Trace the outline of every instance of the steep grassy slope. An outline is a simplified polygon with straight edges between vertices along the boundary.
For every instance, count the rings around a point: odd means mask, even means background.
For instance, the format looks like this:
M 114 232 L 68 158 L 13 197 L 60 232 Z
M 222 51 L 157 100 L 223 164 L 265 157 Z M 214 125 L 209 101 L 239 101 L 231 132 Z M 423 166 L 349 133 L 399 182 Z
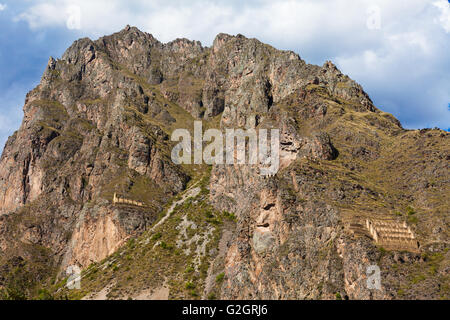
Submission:
M 93 264 L 83 271 L 80 290 L 68 290 L 62 286 L 64 281 L 52 288 L 52 293 L 57 298 L 64 298 L 77 299 L 81 298 L 94 299 L 102 298 L 115 299 L 140 299 L 151 298 L 178 299 L 194 299 L 219 297 L 220 293 L 218 287 L 221 283 L 224 253 L 220 251 L 219 242 L 224 231 L 233 229 L 235 216 L 226 212 L 219 212 L 208 204 L 209 193 L 208 186 L 208 175 L 200 180 L 195 181 L 185 192 L 176 197 L 168 207 L 160 216 L 160 220 L 149 230 L 145 232 L 138 238 L 129 240 L 124 246 L 111 256 L 101 262 Z

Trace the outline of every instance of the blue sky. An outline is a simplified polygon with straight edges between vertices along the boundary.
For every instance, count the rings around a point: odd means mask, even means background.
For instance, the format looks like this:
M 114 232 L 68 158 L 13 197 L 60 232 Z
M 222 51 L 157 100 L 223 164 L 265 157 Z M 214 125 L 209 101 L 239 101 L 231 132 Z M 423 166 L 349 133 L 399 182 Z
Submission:
M 76 39 L 87 36 L 94 39 L 120 30 L 127 24 L 134 25 L 164 42 L 180 37 L 199 40 L 205 45 L 210 45 L 217 33 L 243 34 L 249 37 L 255 37 L 280 49 L 294 50 L 307 62 L 321 65 L 327 60 L 332 60 L 343 72 L 362 84 L 379 109 L 395 114 L 406 128 L 440 127 L 447 130 L 450 126 L 450 3 L 445 0 L 298 0 L 251 0 L 246 2 L 229 0 L 206 1 L 156 0 L 151 1 L 137 0 L 128 1 L 110 0 L 14 0 L 0 0 L 0 151 L 9 135 L 19 128 L 23 114 L 22 109 L 26 93 L 38 84 L 49 56 L 60 57 L 66 48 Z

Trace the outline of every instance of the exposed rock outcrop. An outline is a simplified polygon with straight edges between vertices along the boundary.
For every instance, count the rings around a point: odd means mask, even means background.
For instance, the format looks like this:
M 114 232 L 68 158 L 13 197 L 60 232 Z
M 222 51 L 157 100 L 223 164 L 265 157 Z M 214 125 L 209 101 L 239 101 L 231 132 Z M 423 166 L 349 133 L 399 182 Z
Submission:
M 11 270 L 20 265 L 28 279 L 35 270 L 41 283 L 63 274 L 66 266 L 76 264 L 91 271 L 113 266 L 112 271 L 97 273 L 83 279 L 93 291 L 108 288 L 108 297 L 124 298 L 128 295 L 151 297 L 161 290 L 169 298 L 208 297 L 231 299 L 348 299 L 448 298 L 449 203 L 445 196 L 449 193 L 449 134 L 439 130 L 405 131 L 394 117 L 377 109 L 361 87 L 328 61 L 321 67 L 308 64 L 295 52 L 278 50 L 255 39 L 219 33 L 210 49 L 188 39 L 178 39 L 165 44 L 134 27 L 127 26 L 123 31 L 93 41 L 87 38 L 78 40 L 58 59 L 50 58 L 39 85 L 26 96 L 22 126 L 7 141 L 0 162 L 0 287 L 7 287 L 12 280 Z M 280 169 L 274 176 L 262 177 L 256 165 L 213 165 L 210 175 L 207 166 L 177 166 L 169 159 L 173 144 L 169 138 L 175 128 L 191 128 L 195 118 L 222 128 L 276 128 L 280 130 Z M 420 252 L 386 251 L 363 234 L 349 232 L 348 226 L 356 218 L 393 218 L 410 226 L 421 245 Z M 166 265 L 155 268 L 159 273 L 148 275 L 140 270 L 131 276 L 125 268 L 120 275 L 114 272 L 126 264 L 139 268 L 138 260 L 145 255 L 150 266 L 160 252 Z M 185 190 L 190 179 L 207 177 L 194 197 L 173 198 Z M 367 268 L 374 265 L 381 269 L 381 289 L 367 287 Z M 115 193 L 142 206 L 122 206 L 112 201 Z M 170 213 L 157 224 L 153 224 L 171 200 Z M 24 292 L 33 298 L 34 281 Z M 83 291 L 89 298 L 99 295 Z M 203 235 L 191 235 L 194 229 Z M 95 264 L 104 259 L 102 267 Z

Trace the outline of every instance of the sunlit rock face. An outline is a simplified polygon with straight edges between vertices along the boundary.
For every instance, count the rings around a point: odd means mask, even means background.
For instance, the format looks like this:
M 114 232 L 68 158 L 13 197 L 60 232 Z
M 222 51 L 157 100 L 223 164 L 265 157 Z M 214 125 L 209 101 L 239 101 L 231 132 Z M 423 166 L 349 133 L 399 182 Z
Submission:
M 184 38 L 163 44 L 149 34 L 128 26 L 123 31 L 95 40 L 79 39 L 58 59 L 50 58 L 39 85 L 27 94 L 22 125 L 8 140 L 0 160 L 0 287 L 6 284 L 14 266 L 40 265 L 39 273 L 32 276 L 42 281 L 62 276 L 66 266 L 75 265 L 85 268 L 117 253 L 127 242 L 149 230 L 170 202 L 182 205 L 187 198 L 174 198 L 185 190 L 191 180 L 209 179 L 201 194 L 216 211 L 233 213 L 233 227 L 223 226 L 215 248 L 208 247 L 214 227 L 210 216 L 204 231 L 202 246 L 173 250 L 181 254 L 198 253 L 195 262 L 207 261 L 211 265 L 197 285 L 203 290 L 197 297 L 207 298 L 214 290 L 215 297 L 227 299 L 353 299 L 448 298 L 448 267 L 448 189 L 449 134 L 439 130 L 404 130 L 394 117 L 377 109 L 360 85 L 345 75 L 330 61 L 318 66 L 307 64 L 295 52 L 278 50 L 255 39 L 219 33 L 210 48 Z M 174 128 L 192 129 L 194 120 L 202 120 L 205 128 L 279 129 L 279 170 L 271 176 L 261 175 L 259 165 L 218 164 L 208 168 L 175 165 L 170 158 L 174 144 L 170 138 Z M 418 252 L 387 251 L 377 246 L 361 225 L 367 218 L 392 219 L 407 223 L 420 243 Z M 162 284 L 146 283 L 137 296 L 152 296 L 151 292 L 164 292 L 164 297 L 189 298 L 189 292 L 171 292 L 171 280 L 184 277 L 176 273 L 161 274 Z M 174 222 L 168 216 L 166 234 L 178 233 L 166 245 L 175 248 L 177 243 L 195 244 L 185 226 L 195 225 L 184 217 Z M 378 265 L 382 272 L 381 288 L 374 290 L 367 286 L 367 267 Z M 150 237 L 129 248 L 138 252 L 157 250 Z M 131 288 L 123 282 L 117 292 L 125 298 Z M 413 279 L 417 269 L 434 270 Z M 119 194 L 127 203 L 114 203 L 114 194 Z M 111 288 L 121 279 L 105 280 Z M 114 256 L 115 263 L 132 255 Z M 123 272 L 123 279 L 132 278 L 129 270 Z M 221 283 L 214 277 L 223 273 Z

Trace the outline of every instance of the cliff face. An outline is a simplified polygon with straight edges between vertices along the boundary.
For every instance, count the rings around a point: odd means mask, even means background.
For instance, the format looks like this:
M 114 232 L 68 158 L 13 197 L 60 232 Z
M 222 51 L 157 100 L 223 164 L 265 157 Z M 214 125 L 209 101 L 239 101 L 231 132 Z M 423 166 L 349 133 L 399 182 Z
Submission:
M 43 245 L 54 251 L 56 264 L 78 263 L 84 267 L 109 255 L 129 236 L 138 234 L 152 223 L 166 201 L 175 194 L 184 189 L 189 177 L 170 161 L 169 135 L 161 128 L 174 121 L 167 112 L 164 98 L 141 85 L 142 77 L 151 76 L 145 72 L 139 73 L 150 61 L 145 50 L 172 51 L 174 56 L 183 55 L 183 48 L 164 47 L 150 36 L 135 29 L 127 29 L 118 34 L 94 42 L 88 39 L 82 39 L 74 43 L 64 54 L 60 61 L 50 58 L 40 84 L 27 95 L 24 108 L 24 119 L 20 129 L 7 142 L 1 159 L 0 170 L 0 212 L 2 216 L 2 227 L 9 231 L 2 232 L 1 247 L 6 251 L 13 247 L 12 243 L 21 242 Z M 144 202 L 145 208 L 114 208 L 110 203 L 114 192 L 129 195 L 132 199 Z M 138 64 L 135 57 L 145 59 Z M 30 224 L 22 223 L 27 219 L 33 220 Z
M 40 84 L 26 96 L 22 127 L 7 141 L 0 164 L 0 287 L 20 289 L 31 297 L 39 286 L 61 295 L 50 279 L 75 263 L 86 270 L 81 291 L 65 292 L 76 297 L 94 297 L 96 292 L 108 291 L 111 298 L 141 297 L 150 298 L 159 292 L 170 298 L 330 299 L 446 298 L 449 294 L 449 203 L 445 196 L 449 191 L 449 134 L 439 130 L 408 131 L 403 129 L 395 118 L 377 109 L 363 89 L 328 61 L 321 67 L 307 64 L 294 52 L 278 50 L 255 39 L 219 34 L 210 49 L 184 38 L 165 44 L 133 27 L 127 27 L 121 32 L 95 40 L 79 39 L 57 61 L 51 57 Z M 256 167 L 248 165 L 215 165 L 211 171 L 205 166 L 177 166 L 169 159 L 173 144 L 169 138 L 174 128 L 191 128 L 195 119 L 203 120 L 206 127 L 280 128 L 280 170 L 274 177 L 262 177 Z M 352 226 L 368 218 L 405 221 L 413 229 L 420 244 L 420 253 L 388 251 L 377 247 L 367 234 L 354 232 Z M 372 264 L 381 268 L 381 290 L 367 288 L 367 268 Z M 144 203 L 143 207 L 112 204 L 113 193 Z M 31 284 L 17 288 L 17 279 L 29 279 Z M 153 225 L 162 213 L 167 214 L 160 224 Z M 201 193 L 191 193 L 198 184 L 202 186 Z M 18 265 L 22 271 L 17 274 L 11 272 Z M 150 268 L 155 271 L 150 274 L 142 273 Z M 168 206 L 178 199 L 179 206 Z M 182 192 L 190 197 L 175 196 Z

